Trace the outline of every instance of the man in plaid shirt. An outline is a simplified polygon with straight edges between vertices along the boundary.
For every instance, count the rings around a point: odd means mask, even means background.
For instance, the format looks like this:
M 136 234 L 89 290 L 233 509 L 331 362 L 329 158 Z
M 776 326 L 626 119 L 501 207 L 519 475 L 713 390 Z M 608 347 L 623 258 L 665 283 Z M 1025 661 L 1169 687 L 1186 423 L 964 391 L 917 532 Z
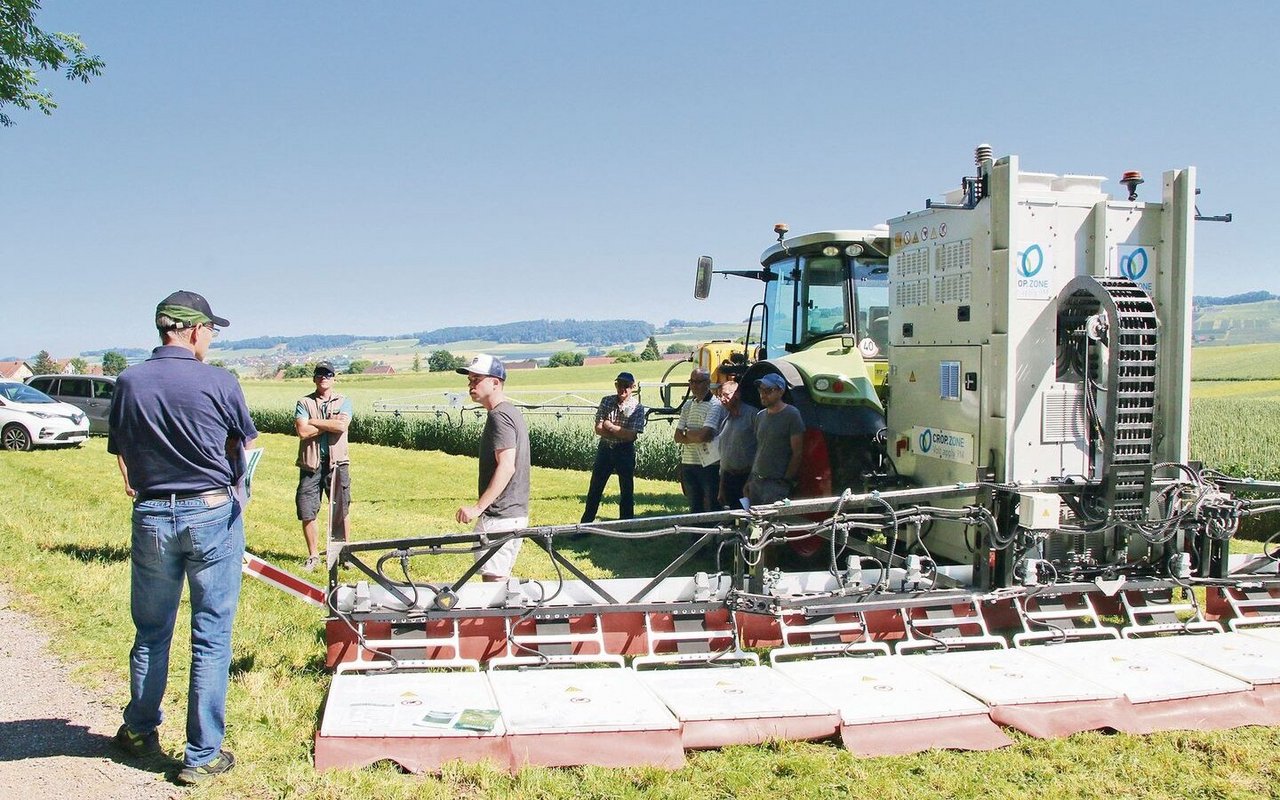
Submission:
M 634 376 L 624 370 L 615 379 L 616 394 L 602 397 L 595 419 L 595 432 L 599 439 L 590 485 L 581 522 L 589 523 L 595 520 L 602 494 L 611 474 L 617 473 L 619 488 L 619 519 L 629 519 L 634 517 L 633 495 L 636 439 L 643 430 L 646 422 L 646 409 L 634 395 L 636 384 Z

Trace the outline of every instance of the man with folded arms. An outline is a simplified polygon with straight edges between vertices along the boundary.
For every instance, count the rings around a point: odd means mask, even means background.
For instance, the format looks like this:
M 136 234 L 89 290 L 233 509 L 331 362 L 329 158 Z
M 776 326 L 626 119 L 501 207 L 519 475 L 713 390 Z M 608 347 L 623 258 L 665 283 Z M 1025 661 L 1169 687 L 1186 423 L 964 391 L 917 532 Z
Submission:
M 302 568 L 311 572 L 321 561 L 318 549 L 318 515 L 322 494 L 328 494 L 336 512 L 330 518 L 335 526 L 341 524 L 345 538 L 346 520 L 350 505 L 350 484 L 347 430 L 353 414 L 353 405 L 350 399 L 334 392 L 335 372 L 331 363 L 322 360 L 314 368 L 313 379 L 317 389 L 299 400 L 295 409 L 295 427 L 299 440 L 299 481 L 295 497 L 297 515 L 302 524 L 308 555 Z
M 619 373 L 615 381 L 615 394 L 603 397 L 596 413 L 594 431 L 599 438 L 596 455 L 581 523 L 589 523 L 595 520 L 601 498 L 610 476 L 615 473 L 618 477 L 619 497 L 619 519 L 630 519 L 634 517 L 635 441 L 646 425 L 646 409 L 634 394 L 636 382 L 632 373 L 625 371 Z

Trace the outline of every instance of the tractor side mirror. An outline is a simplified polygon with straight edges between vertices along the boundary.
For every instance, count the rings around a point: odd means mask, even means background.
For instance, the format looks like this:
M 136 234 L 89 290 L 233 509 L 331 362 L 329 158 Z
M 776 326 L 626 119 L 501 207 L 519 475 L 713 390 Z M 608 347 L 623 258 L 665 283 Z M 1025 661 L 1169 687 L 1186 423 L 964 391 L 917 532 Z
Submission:
M 694 295 L 696 299 L 703 300 L 709 296 L 711 281 L 713 273 L 713 261 L 711 256 L 699 256 L 697 263 L 695 282 Z

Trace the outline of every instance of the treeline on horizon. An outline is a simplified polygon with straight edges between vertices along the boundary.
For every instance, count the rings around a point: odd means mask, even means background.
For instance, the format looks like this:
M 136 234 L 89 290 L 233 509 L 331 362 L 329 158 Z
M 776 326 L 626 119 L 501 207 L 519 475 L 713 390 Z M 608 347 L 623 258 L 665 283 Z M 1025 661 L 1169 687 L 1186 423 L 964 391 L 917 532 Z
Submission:
M 1219 306 L 1243 304 L 1268 301 L 1280 298 L 1280 295 L 1260 290 L 1227 296 L 1193 296 L 1192 301 L 1194 306 Z
M 415 339 L 423 346 L 433 346 L 460 341 L 481 340 L 502 343 L 524 343 L 533 344 L 566 340 L 587 346 L 606 346 L 627 344 L 644 340 L 656 333 L 666 333 L 678 329 L 714 326 L 717 322 L 672 319 L 659 328 L 650 323 L 637 320 L 567 320 L 551 321 L 543 319 L 484 326 L 458 326 L 394 336 L 360 336 L 341 334 L 312 334 L 297 336 L 264 336 L 235 340 L 217 340 L 215 350 L 273 349 L 283 344 L 287 350 L 302 353 L 346 347 L 358 341 L 378 341 Z M 133 361 L 150 356 L 151 349 L 115 347 L 83 352 L 84 357 L 99 357 L 112 350 Z
M 457 326 L 410 334 L 423 345 L 436 345 L 459 341 L 480 340 L 503 344 L 516 343 L 537 343 L 567 340 L 586 345 L 611 345 L 629 343 L 645 339 L 654 333 L 655 325 L 639 320 L 549 320 L 543 319 L 484 326 Z
M 304 352 L 345 347 L 358 341 L 416 339 L 422 346 L 434 346 L 461 341 L 482 340 L 504 344 L 517 343 L 538 343 L 568 340 L 584 345 L 608 346 L 642 341 L 657 332 L 672 329 L 715 325 L 712 321 L 691 321 L 672 319 L 660 330 L 650 323 L 638 320 L 547 320 L 543 319 L 484 326 L 457 326 L 392 336 L 369 336 L 312 334 L 299 336 L 266 336 L 217 342 L 217 350 L 271 349 L 283 345 L 290 351 Z M 145 355 L 148 351 L 138 351 Z

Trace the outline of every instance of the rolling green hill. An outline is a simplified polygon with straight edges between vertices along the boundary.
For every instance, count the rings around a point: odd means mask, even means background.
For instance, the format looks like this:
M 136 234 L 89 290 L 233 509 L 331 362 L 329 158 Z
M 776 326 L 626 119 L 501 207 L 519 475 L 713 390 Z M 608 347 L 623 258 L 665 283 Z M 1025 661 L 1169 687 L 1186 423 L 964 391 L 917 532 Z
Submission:
M 1265 343 L 1280 343 L 1280 300 L 1269 300 L 1260 302 L 1201 307 L 1195 308 L 1193 330 L 1194 341 L 1197 346 L 1245 345 Z

